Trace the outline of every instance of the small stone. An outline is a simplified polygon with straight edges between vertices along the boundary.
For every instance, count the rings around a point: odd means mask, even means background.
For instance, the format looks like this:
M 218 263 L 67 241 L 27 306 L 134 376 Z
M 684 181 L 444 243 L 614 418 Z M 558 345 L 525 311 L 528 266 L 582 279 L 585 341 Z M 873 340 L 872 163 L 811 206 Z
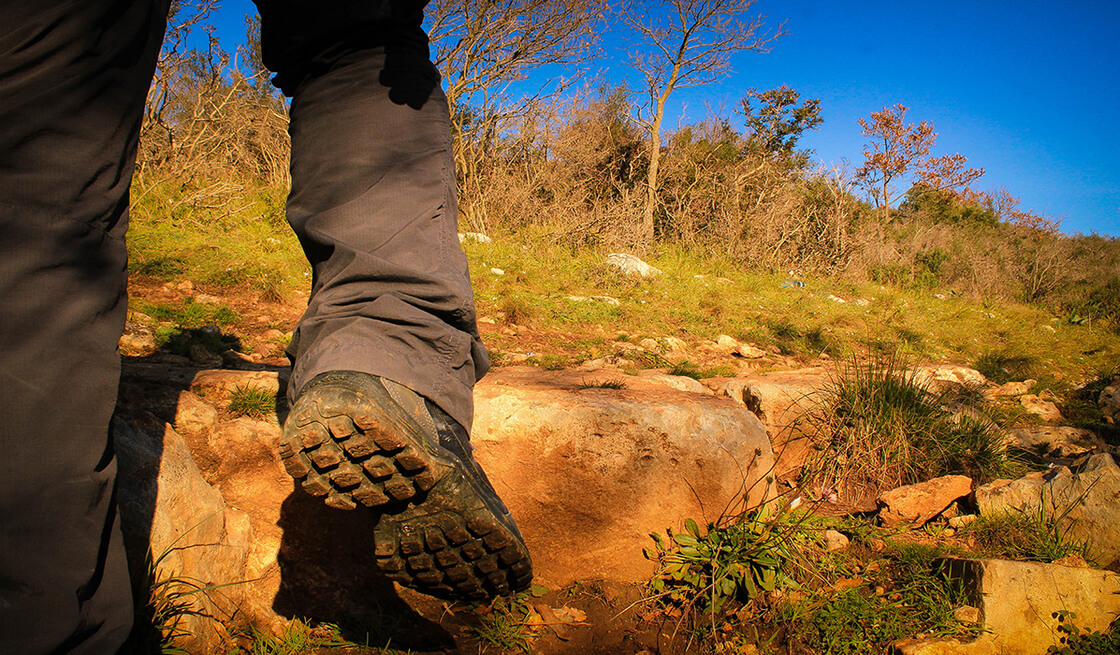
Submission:
M 633 274 L 642 277 L 655 277 L 661 275 L 662 271 L 648 264 L 634 255 L 618 253 L 612 253 L 607 256 L 606 263 L 618 269 L 625 274 Z
M 978 517 L 977 515 L 963 515 L 950 518 L 948 521 L 950 528 L 956 529 L 960 529 L 976 521 Z
M 737 350 L 741 345 L 739 341 L 728 335 L 722 334 L 717 337 L 716 344 L 719 347 L 729 350 Z
M 458 238 L 461 243 L 470 242 L 484 244 L 488 244 L 492 243 L 492 239 L 488 236 L 484 234 L 475 232 L 469 232 L 465 233 L 458 233 Z
M 753 345 L 743 344 L 738 349 L 738 354 L 743 357 L 749 359 L 758 359 L 763 357 L 767 354 L 762 350 Z
M 826 551 L 831 552 L 845 549 L 849 546 L 850 540 L 843 534 L 835 530 L 829 529 L 824 532 L 823 536 Z
M 501 276 L 505 275 L 505 271 L 502 269 L 496 267 L 492 267 L 490 270 L 491 273 L 497 276 Z
M 206 294 L 201 294 L 201 293 L 194 296 L 194 302 L 202 304 L 219 304 L 221 301 L 221 299 L 215 296 Z
M 180 291 L 185 293 L 190 292 L 194 290 L 195 286 L 190 280 L 184 280 L 175 286 L 176 289 Z
M 284 333 L 278 329 L 270 328 L 262 333 L 262 338 L 269 340 L 276 340 L 280 339 L 284 337 Z
M 656 352 L 660 349 L 660 347 L 657 341 L 651 338 L 645 338 L 640 341 L 639 345 L 649 351 Z
M 1020 404 L 1029 412 L 1038 415 L 1044 420 L 1049 421 L 1058 421 L 1062 419 L 1062 415 L 1055 404 L 1036 395 L 1027 394 L 1020 397 Z

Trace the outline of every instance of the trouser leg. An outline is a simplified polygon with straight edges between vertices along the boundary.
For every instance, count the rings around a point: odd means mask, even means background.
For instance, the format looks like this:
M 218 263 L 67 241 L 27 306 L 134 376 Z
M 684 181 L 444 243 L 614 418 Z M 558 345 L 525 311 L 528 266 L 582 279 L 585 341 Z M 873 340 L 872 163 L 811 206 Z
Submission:
M 114 457 L 108 430 L 119 378 L 117 345 L 125 315 L 126 250 L 123 239 L 127 221 L 128 192 L 143 104 L 164 28 L 167 3 L 97 0 L 75 3 L 21 0 L 0 7 L 0 445 L 0 653 L 113 653 L 128 635 L 132 612 L 127 573 L 116 513 Z
M 467 428 L 471 423 L 473 383 L 487 371 L 488 358 L 479 338 L 466 259 L 459 245 L 448 110 L 422 33 L 402 39 L 380 23 L 365 31 L 363 47 L 346 52 L 346 41 L 333 44 L 330 63 L 306 64 L 322 53 L 284 47 L 298 36 L 298 21 L 281 21 L 270 4 L 261 1 L 265 60 L 276 62 L 281 78 L 292 79 L 289 68 L 309 71 L 295 87 L 291 108 L 292 185 L 287 214 L 313 268 L 312 296 L 288 352 L 294 363 L 289 392 L 293 397 L 314 375 L 331 370 L 356 370 L 392 379 L 430 399 Z M 305 28 L 321 40 L 330 28 L 311 22 Z M 334 15 L 340 26 L 353 33 L 353 22 Z

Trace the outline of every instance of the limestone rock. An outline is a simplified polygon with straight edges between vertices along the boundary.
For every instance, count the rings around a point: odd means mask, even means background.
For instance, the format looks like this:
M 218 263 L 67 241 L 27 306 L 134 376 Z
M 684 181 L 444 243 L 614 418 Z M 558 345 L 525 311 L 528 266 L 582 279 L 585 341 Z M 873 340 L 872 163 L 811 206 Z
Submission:
M 472 232 L 465 233 L 458 233 L 458 238 L 461 244 L 469 242 L 483 244 L 488 244 L 492 243 L 492 239 L 488 236 L 482 233 Z
M 849 538 L 842 533 L 835 530 L 830 529 L 823 532 L 823 539 L 826 551 L 831 552 L 845 549 L 849 546 L 850 542 Z
M 203 479 L 184 440 L 168 425 L 149 415 L 130 424 L 120 420 L 114 421 L 114 439 L 118 457 L 121 523 L 133 576 L 145 569 L 145 554 L 150 548 L 160 578 L 186 579 L 210 587 L 225 585 L 220 593 L 201 593 L 192 595 L 196 608 L 222 619 L 229 619 L 253 604 L 246 595 L 246 562 L 254 540 L 249 519 L 245 513 L 229 507 L 220 494 Z M 191 636 L 178 646 L 192 653 L 215 652 L 226 637 L 219 623 L 200 616 L 187 615 L 182 626 Z M 181 587 L 171 590 L 183 592 L 189 588 Z
M 1098 399 L 1098 406 L 1106 418 L 1114 422 L 1120 422 L 1120 377 L 1114 377 L 1111 384 L 1103 390 Z
M 684 392 L 712 395 L 711 390 L 699 381 L 690 377 L 671 375 L 655 370 L 639 371 L 639 377 L 661 384 L 669 388 Z
M 662 275 L 662 271 L 648 264 L 636 256 L 630 254 L 615 253 L 607 255 L 606 263 L 618 269 L 625 274 L 630 275 L 637 275 L 641 277 L 656 277 Z
M 972 479 L 966 476 L 950 475 L 917 484 L 900 487 L 881 494 L 877 501 L 880 507 L 879 518 L 884 525 L 893 528 L 906 526 L 919 527 L 938 515 L 953 502 L 968 495 L 972 489 Z
M 1040 513 L 1059 520 L 1058 526 L 1076 539 L 1091 539 L 1093 552 L 1101 566 L 1112 566 L 1120 561 L 1120 469 L 1111 454 L 1101 453 L 1089 457 L 1082 465 L 1074 468 L 1059 466 L 1047 472 L 1036 472 L 1014 481 L 996 481 L 975 489 L 975 499 L 981 515 L 988 516 L 1011 512 L 1023 512 L 1033 516 Z
M 1051 646 L 1060 647 L 1062 634 L 1057 631 L 1057 612 L 1066 611 L 1076 614 L 1076 625 L 1084 631 L 1107 631 L 1109 624 L 1120 610 L 1120 576 L 1110 572 L 1048 564 L 991 560 L 948 559 L 942 564 L 949 577 L 962 583 L 966 594 L 972 598 L 971 604 L 978 607 L 987 632 L 971 641 L 952 639 L 907 640 L 894 644 L 895 650 L 903 655 L 1044 655 Z
M 954 387 L 962 387 L 972 389 L 980 388 L 987 385 L 987 380 L 983 374 L 971 368 L 959 365 L 945 364 L 947 365 L 922 366 L 917 367 L 912 373 L 915 382 L 935 392 L 945 391 Z
M 489 375 L 475 388 L 476 410 L 472 439 L 478 458 L 516 518 L 533 555 L 538 581 L 547 586 L 562 586 L 577 579 L 600 578 L 627 581 L 645 580 L 653 566 L 641 556 L 642 548 L 650 544 L 649 533 L 680 526 L 687 517 L 704 524 L 735 504 L 746 490 L 750 504 L 762 501 L 774 461 L 764 428 L 753 414 L 725 399 L 655 387 L 639 388 L 640 378 L 628 378 L 627 389 L 577 389 L 582 374 L 509 367 Z
M 1029 393 L 1037 383 L 1037 380 L 1029 379 L 1021 382 L 1016 381 L 1008 382 L 992 390 L 992 396 L 1021 396 Z
M 202 370 L 195 375 L 190 386 L 192 392 L 215 403 L 223 403 L 228 399 L 230 392 L 239 387 L 257 387 L 263 390 L 282 396 L 285 390 L 288 375 L 286 370 L 282 375 L 276 372 L 268 371 Z
M 1083 454 L 1098 448 L 1103 449 L 1106 445 L 1104 441 L 1090 430 L 1070 427 L 1038 426 L 1008 428 L 1006 442 L 1008 446 L 1014 446 L 1024 450 L 1052 457 L 1067 458 Z
M 1032 394 L 1020 396 L 1020 404 L 1029 412 L 1035 414 L 1047 421 L 1058 421 L 1063 418 L 1055 403 Z
M 177 431 L 189 439 L 202 435 L 212 427 L 218 420 L 218 412 L 215 406 L 189 391 L 183 391 L 179 393 L 175 414 L 174 426 Z
M 766 353 L 762 350 L 751 344 L 741 344 L 737 351 L 737 354 L 742 357 L 748 359 L 757 359 L 765 357 Z

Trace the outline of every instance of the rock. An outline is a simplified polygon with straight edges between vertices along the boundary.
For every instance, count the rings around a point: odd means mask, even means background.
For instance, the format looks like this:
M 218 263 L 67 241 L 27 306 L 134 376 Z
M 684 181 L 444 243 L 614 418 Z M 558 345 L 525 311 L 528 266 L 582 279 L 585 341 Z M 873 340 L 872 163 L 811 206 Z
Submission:
M 506 275 L 504 270 L 500 268 L 492 267 L 490 270 L 491 274 L 498 276 L 502 276 Z
M 221 495 L 203 479 L 185 442 L 171 427 L 149 415 L 130 423 L 116 419 L 113 430 L 119 469 L 119 490 L 121 523 L 133 576 L 145 571 L 145 554 L 150 551 L 159 573 L 157 579 L 180 579 L 209 587 L 224 585 L 221 593 L 194 593 L 187 596 L 195 608 L 225 621 L 239 614 L 253 614 L 251 608 L 261 609 L 262 605 L 247 596 L 246 566 L 254 537 L 247 514 L 229 507 Z M 218 652 L 226 636 L 220 624 L 203 616 L 187 614 L 180 625 L 190 635 L 175 644 L 190 653 Z M 169 582 L 167 592 L 191 592 L 185 584 Z
M 753 345 L 747 344 L 743 344 L 738 349 L 737 354 L 748 359 L 758 359 L 766 356 L 766 352 Z
M 982 614 L 985 633 L 970 641 L 954 639 L 906 640 L 894 643 L 894 650 L 902 655 L 1045 655 L 1050 647 L 1061 648 L 1063 634 L 1057 630 L 1059 613 L 1068 612 L 1076 615 L 1076 625 L 1080 630 L 1106 632 L 1111 621 L 1120 610 L 1120 576 L 1110 572 L 1045 564 L 996 560 L 947 559 L 942 561 L 943 570 L 954 580 L 962 584 L 966 595 Z
M 828 378 L 823 369 L 813 368 L 794 371 L 786 371 L 721 380 L 713 380 L 713 390 L 729 397 L 745 406 L 758 416 L 766 426 L 772 438 L 777 439 L 782 432 L 786 431 L 824 399 Z
M 190 439 L 202 436 L 207 432 L 217 423 L 218 413 L 216 407 L 189 391 L 183 391 L 179 393 L 175 413 L 174 424 L 176 432 Z
M 217 404 L 222 405 L 227 401 L 230 392 L 239 387 L 257 387 L 282 397 L 288 377 L 288 372 L 286 368 L 282 374 L 271 371 L 243 371 L 221 370 L 206 370 L 198 372 L 194 377 L 190 386 L 192 392 Z
M 980 623 L 982 619 L 982 613 L 979 608 L 967 605 L 965 605 L 955 609 L 953 613 L 955 619 L 962 624 L 971 625 Z
M 831 552 L 845 549 L 849 546 L 850 542 L 849 538 L 843 534 L 835 530 L 829 529 L 824 532 L 823 539 L 826 551 Z
M 118 344 L 122 354 L 131 355 L 148 355 L 157 348 L 156 338 L 151 328 L 147 325 L 138 322 L 128 321 L 123 332 Z
M 640 346 L 645 349 L 652 352 L 658 352 L 660 349 L 660 344 L 655 340 L 651 338 L 643 338 L 639 343 Z
M 920 527 L 947 508 L 954 501 L 969 495 L 972 489 L 972 480 L 966 476 L 950 475 L 917 484 L 903 486 L 883 493 L 877 500 L 880 520 L 885 526 L 893 528 L 904 527 Z
M 1120 377 L 1114 377 L 1111 384 L 1102 391 L 1098 400 L 1098 406 L 1107 419 L 1113 422 L 1120 422 Z
M 1020 396 L 1029 393 L 1038 382 L 1032 379 L 1019 382 L 1008 382 L 994 389 L 991 395 L 996 396 Z
M 279 340 L 285 336 L 285 333 L 278 329 L 274 328 L 269 329 L 264 331 L 261 335 L 262 338 L 271 341 Z
M 951 529 L 959 529 L 971 524 L 978 519 L 978 515 L 972 514 L 968 514 L 966 515 L 961 515 L 952 517 L 947 520 Z
M 1038 426 L 1008 428 L 1006 435 L 1006 444 L 1034 453 L 1057 458 L 1068 458 L 1106 447 L 1105 442 L 1090 430 L 1070 427 Z
M 180 291 L 185 293 L 189 293 L 195 289 L 195 285 L 189 280 L 185 280 L 175 285 L 175 288 Z
M 576 296 L 566 296 L 567 299 L 574 302 L 594 302 L 606 304 L 612 306 L 620 306 L 621 302 L 616 298 L 608 296 Z
M 196 294 L 193 298 L 194 302 L 201 304 L 210 304 L 212 305 L 221 303 L 221 298 L 212 295 L 199 293 L 201 294 Z
M 625 274 L 630 275 L 637 275 L 644 278 L 651 277 L 656 277 L 662 275 L 662 271 L 648 264 L 639 258 L 630 254 L 614 253 L 607 255 L 606 261 L 608 265 L 615 267 Z
M 601 578 L 624 581 L 645 581 L 654 569 L 640 554 L 650 544 L 649 533 L 680 527 L 687 517 L 703 523 L 738 505 L 746 490 L 748 504 L 760 503 L 768 490 L 773 458 L 766 432 L 755 416 L 724 398 L 659 388 L 637 377 L 627 378 L 627 389 L 576 389 L 585 374 L 510 367 L 497 370 L 475 386 L 476 410 L 472 437 L 478 459 L 515 516 L 531 550 L 539 584 L 558 588 L 578 579 Z
M 914 382 L 929 389 L 935 393 L 948 390 L 957 387 L 972 389 L 980 388 L 987 385 L 987 380 L 981 372 L 964 366 L 947 364 L 949 365 L 921 366 L 916 368 L 912 373 Z
M 737 339 L 725 334 L 720 334 L 716 340 L 716 346 L 728 352 L 732 352 L 736 351 L 740 348 L 741 344 Z
M 198 343 L 189 345 L 188 354 L 191 362 L 201 367 L 208 368 L 220 368 L 222 365 L 222 358 L 212 352 L 204 346 Z
M 1101 453 L 1089 457 L 1081 466 L 1074 468 L 1059 466 L 1047 472 L 1036 472 L 1014 481 L 996 481 L 977 488 L 974 495 L 981 516 L 991 516 L 1011 512 L 1021 512 L 1033 516 L 1042 515 L 1057 520 L 1058 527 L 1075 539 L 1091 541 L 1091 550 L 1099 565 L 1107 567 L 1120 563 L 1120 469 L 1111 454 Z
M 827 299 L 833 302 L 840 304 L 845 304 L 848 302 L 842 298 L 830 294 Z
M 1051 401 L 1043 399 L 1036 395 L 1028 394 L 1020 397 L 1020 404 L 1029 412 L 1038 415 L 1044 420 L 1049 421 L 1060 421 L 1062 416 L 1056 405 Z
M 469 232 L 465 233 L 458 233 L 458 238 L 461 243 L 469 242 L 483 244 L 488 244 L 492 243 L 492 239 L 488 236 L 484 234 L 475 232 Z
M 234 369 L 247 369 L 258 368 L 255 361 L 248 355 L 236 351 L 232 349 L 227 349 L 221 353 L 221 361 L 223 366 Z
M 693 393 L 712 395 L 712 391 L 700 382 L 690 377 L 669 375 L 655 370 L 639 371 L 638 376 L 647 380 L 653 381 L 675 390 Z

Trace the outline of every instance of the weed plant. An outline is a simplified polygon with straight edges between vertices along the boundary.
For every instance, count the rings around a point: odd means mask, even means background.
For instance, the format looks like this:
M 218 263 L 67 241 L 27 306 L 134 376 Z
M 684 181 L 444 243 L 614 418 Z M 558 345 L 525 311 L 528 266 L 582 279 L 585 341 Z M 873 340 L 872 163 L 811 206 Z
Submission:
M 876 560 L 874 567 L 869 566 L 863 575 L 851 581 L 856 584 L 819 589 L 798 602 L 790 602 L 779 608 L 777 619 L 783 626 L 790 642 L 808 652 L 817 653 L 857 654 L 885 652 L 891 642 L 921 634 L 933 636 L 966 635 L 977 629 L 959 625 L 953 616 L 953 610 L 966 602 L 963 589 L 955 585 L 934 562 L 949 553 L 940 548 L 888 542 L 882 559 Z
M 989 380 L 998 384 L 1014 381 L 1022 381 L 1036 376 L 1038 364 L 1034 357 L 1021 353 L 1015 353 L 1005 349 L 996 351 L 988 351 L 984 353 L 976 360 L 975 368 Z
M 143 569 L 133 578 L 132 585 L 134 604 L 134 624 L 123 652 L 150 653 L 160 653 L 164 655 L 191 655 L 177 645 L 178 641 L 191 635 L 184 624 L 189 616 L 212 618 L 200 606 L 200 600 L 211 588 L 196 580 L 166 573 L 160 566 L 173 550 L 169 548 L 156 558 L 149 548 L 145 555 Z
M 812 419 L 826 442 L 820 445 L 825 449 L 804 471 L 804 482 L 815 488 L 828 488 L 840 491 L 846 501 L 859 505 L 873 498 L 881 491 L 954 473 L 968 475 L 981 482 L 994 478 L 1007 466 L 1000 436 L 994 423 L 965 416 L 955 417 L 942 409 L 942 399 L 918 382 L 898 358 L 888 357 L 870 357 L 865 363 L 853 361 L 832 380 L 822 409 Z
M 477 625 L 471 628 L 472 634 L 481 641 L 506 651 L 516 650 L 527 653 L 531 652 L 531 646 L 535 633 L 530 624 L 531 609 L 528 594 L 523 593 L 508 597 L 499 597 L 494 600 L 487 613 L 481 616 Z
M 1114 655 L 1120 652 L 1120 618 L 1115 619 L 1111 624 L 1106 632 L 1090 631 L 1080 629 L 1076 624 L 1076 614 L 1066 611 L 1054 612 L 1053 617 L 1057 623 L 1056 631 L 1062 635 L 1059 640 L 1061 645 L 1051 645 L 1046 652 L 1053 655 Z

